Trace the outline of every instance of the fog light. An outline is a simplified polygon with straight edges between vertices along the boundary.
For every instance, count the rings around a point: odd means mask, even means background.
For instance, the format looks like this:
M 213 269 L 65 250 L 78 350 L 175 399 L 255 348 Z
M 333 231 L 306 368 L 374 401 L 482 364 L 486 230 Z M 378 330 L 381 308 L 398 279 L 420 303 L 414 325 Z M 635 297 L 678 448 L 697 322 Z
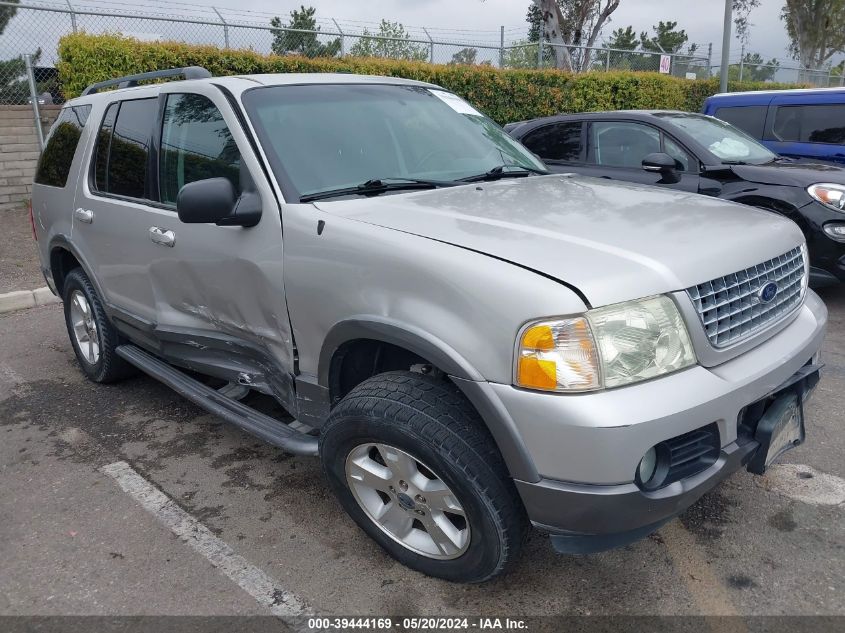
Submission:
M 824 230 L 827 235 L 833 239 L 839 241 L 845 241 L 845 224 L 841 223 L 829 223 L 824 225 Z
M 637 474 L 640 484 L 647 485 L 654 475 L 657 467 L 657 454 L 656 450 L 653 446 L 644 455 L 639 464 L 637 471 Z

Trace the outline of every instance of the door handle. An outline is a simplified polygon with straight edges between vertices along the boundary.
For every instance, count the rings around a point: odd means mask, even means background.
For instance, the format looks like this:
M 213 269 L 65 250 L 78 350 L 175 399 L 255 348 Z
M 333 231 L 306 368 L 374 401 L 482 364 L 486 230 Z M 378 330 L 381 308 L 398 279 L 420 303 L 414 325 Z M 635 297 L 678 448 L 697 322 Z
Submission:
M 94 215 L 93 211 L 81 208 L 77 208 L 74 212 L 74 216 L 78 221 L 89 224 L 93 223 Z
M 175 233 L 170 230 L 166 230 L 155 226 L 149 228 L 149 235 L 152 242 L 165 246 L 173 247 L 175 242 Z

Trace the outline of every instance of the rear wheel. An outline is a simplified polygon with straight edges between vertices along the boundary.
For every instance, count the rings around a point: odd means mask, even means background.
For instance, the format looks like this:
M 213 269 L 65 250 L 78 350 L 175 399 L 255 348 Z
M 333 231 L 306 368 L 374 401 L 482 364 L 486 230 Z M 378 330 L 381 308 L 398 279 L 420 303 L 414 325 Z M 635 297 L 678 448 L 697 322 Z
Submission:
M 122 379 L 134 373 L 134 369 L 115 353 L 116 348 L 120 343 L 119 334 L 109 321 L 106 315 L 96 291 L 85 273 L 79 267 L 67 274 L 63 286 L 63 297 L 65 320 L 70 340 L 81 368 L 90 380 L 100 383 L 108 383 Z
M 426 574 L 458 582 L 483 582 L 501 573 L 517 556 L 528 526 L 517 492 L 496 447 L 477 414 L 453 383 L 409 372 L 391 372 L 370 378 L 353 389 L 335 408 L 321 433 L 320 456 L 331 486 L 344 508 L 365 532 L 401 563 Z

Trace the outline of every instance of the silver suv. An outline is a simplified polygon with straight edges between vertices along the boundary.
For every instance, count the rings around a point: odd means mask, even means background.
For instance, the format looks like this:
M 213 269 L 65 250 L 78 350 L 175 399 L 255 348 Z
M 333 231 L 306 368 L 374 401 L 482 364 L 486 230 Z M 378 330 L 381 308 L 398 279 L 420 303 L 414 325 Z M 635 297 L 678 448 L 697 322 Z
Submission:
M 809 288 L 805 241 L 796 224 L 764 211 L 696 195 L 564 174 L 550 175 L 535 157 L 464 100 L 434 85 L 399 79 L 338 74 L 211 77 L 204 69 L 187 68 L 122 78 L 92 86 L 62 109 L 41 159 L 33 194 L 33 212 L 44 276 L 63 302 L 69 337 L 83 372 L 95 382 L 114 382 L 140 368 L 197 404 L 290 453 L 320 456 L 328 484 L 356 523 L 396 559 L 420 572 L 454 581 L 477 582 L 497 576 L 515 559 L 531 524 L 549 534 L 560 552 L 587 553 L 626 544 L 653 532 L 730 474 L 744 467 L 757 473 L 804 438 L 803 404 L 819 379 L 819 352 L 827 320 L 826 307 Z M 179 74 L 184 80 L 142 86 L 141 81 Z M 269 414 L 279 404 L 289 415 Z

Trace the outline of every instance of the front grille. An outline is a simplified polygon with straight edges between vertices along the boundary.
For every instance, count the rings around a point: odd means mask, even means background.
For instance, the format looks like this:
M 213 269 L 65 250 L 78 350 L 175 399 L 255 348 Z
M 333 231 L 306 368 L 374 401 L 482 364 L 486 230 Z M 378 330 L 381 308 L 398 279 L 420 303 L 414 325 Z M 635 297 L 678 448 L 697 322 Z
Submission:
M 669 468 L 663 485 L 667 485 L 706 470 L 710 466 L 718 459 L 720 452 L 720 439 L 718 426 L 714 423 L 668 440 L 665 443 L 669 450 L 668 458 Z
M 687 289 L 688 294 L 694 305 L 711 344 L 718 349 L 739 342 L 784 317 L 800 305 L 805 271 L 802 250 L 799 246 L 780 256 L 744 270 L 711 280 Z M 774 299 L 764 304 L 757 296 L 762 287 L 772 281 L 776 282 L 779 287 Z

